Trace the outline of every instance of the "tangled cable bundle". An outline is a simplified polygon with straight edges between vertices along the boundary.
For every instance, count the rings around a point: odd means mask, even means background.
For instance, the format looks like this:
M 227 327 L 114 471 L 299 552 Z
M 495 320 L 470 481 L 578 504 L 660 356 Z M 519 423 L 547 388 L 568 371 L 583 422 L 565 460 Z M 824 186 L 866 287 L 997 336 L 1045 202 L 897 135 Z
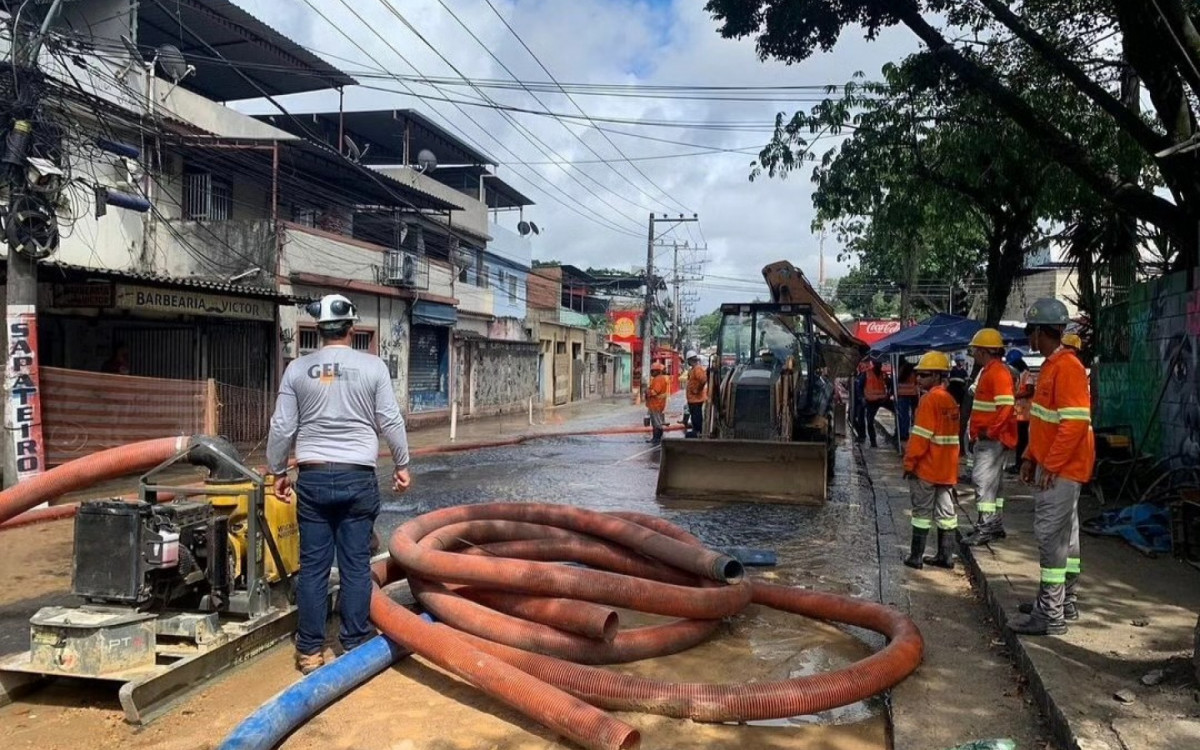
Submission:
M 377 589 L 371 603 L 371 618 L 387 636 L 585 748 L 634 748 L 641 742 L 637 730 L 603 710 L 639 711 L 710 722 L 760 720 L 810 714 L 853 703 L 891 688 L 913 672 L 921 662 L 924 642 L 912 620 L 890 607 L 853 598 L 749 581 L 737 560 L 707 549 L 693 536 L 661 518 L 635 513 L 601 513 L 568 506 L 527 503 L 499 503 L 447 508 L 418 517 L 398 527 L 390 542 L 391 561 L 374 570 L 379 585 L 407 575 L 413 592 L 438 623 L 427 623 Z M 616 673 L 593 665 L 622 663 L 679 652 L 708 638 L 724 618 L 738 613 L 752 602 L 795 614 L 870 629 L 889 638 L 886 648 L 848 667 L 827 673 L 771 682 L 718 684 L 665 682 Z M 616 607 L 679 618 L 667 624 L 621 629 Z

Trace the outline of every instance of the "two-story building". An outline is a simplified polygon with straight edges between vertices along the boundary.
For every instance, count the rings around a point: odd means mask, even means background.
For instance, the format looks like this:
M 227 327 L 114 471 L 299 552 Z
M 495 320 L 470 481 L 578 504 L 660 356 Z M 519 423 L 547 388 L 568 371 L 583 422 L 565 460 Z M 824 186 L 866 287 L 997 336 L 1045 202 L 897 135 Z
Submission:
M 384 177 L 454 204 L 452 211 L 363 206 L 353 215 L 352 230 L 357 241 L 373 243 L 383 256 L 383 264 L 348 265 L 340 275 L 328 271 L 321 254 L 289 258 L 291 290 L 339 289 L 356 293 L 369 291 L 377 297 L 410 300 L 407 358 L 402 364 L 409 377 L 407 400 L 415 421 L 445 419 L 453 402 L 462 418 L 525 408 L 536 387 L 536 347 L 525 328 L 526 279 L 531 261 L 530 233 L 520 234 L 503 227 L 499 219 L 534 203 L 490 171 L 496 162 L 413 109 L 259 116 L 263 122 L 342 151 Z M 393 340 L 400 344 L 403 322 L 393 322 Z

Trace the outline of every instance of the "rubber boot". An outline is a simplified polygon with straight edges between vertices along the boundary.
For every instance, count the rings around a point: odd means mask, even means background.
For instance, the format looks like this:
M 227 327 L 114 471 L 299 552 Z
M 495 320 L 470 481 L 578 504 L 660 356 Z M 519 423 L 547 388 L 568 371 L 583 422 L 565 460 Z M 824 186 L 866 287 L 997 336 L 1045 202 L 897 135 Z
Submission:
M 654 429 L 651 444 L 652 445 L 656 446 L 660 444 L 663 437 L 664 431 L 660 429 Z
M 954 558 L 954 548 L 956 531 L 938 528 L 937 537 L 937 556 L 924 557 L 924 563 L 938 567 L 951 570 L 955 567 Z
M 928 529 L 920 529 L 913 527 L 910 554 L 904 561 L 905 565 L 911 568 L 918 569 L 922 569 L 924 562 L 924 555 L 928 534 Z
M 1064 603 L 1064 619 L 1068 621 L 1075 621 L 1079 619 L 1079 612 L 1077 603 L 1068 601 Z M 1019 604 L 1018 611 L 1022 614 L 1029 615 L 1033 613 L 1034 605 L 1032 602 L 1024 602 Z
M 981 513 L 973 531 L 963 541 L 968 546 L 978 546 L 1007 537 L 1006 533 L 1003 528 L 1002 521 L 998 515 L 990 513 Z

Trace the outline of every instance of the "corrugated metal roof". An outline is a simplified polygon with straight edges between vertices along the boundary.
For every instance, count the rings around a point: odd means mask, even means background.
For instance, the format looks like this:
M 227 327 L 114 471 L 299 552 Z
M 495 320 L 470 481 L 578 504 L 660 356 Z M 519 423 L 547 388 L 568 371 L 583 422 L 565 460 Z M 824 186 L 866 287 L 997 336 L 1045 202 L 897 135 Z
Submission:
M 276 300 L 283 304 L 293 304 L 300 299 L 292 295 L 283 294 L 273 288 L 232 283 L 196 277 L 173 277 L 160 274 L 122 269 L 95 268 L 82 265 L 49 260 L 39 263 L 41 268 L 40 281 L 54 282 L 56 273 L 60 274 L 63 281 L 67 281 L 71 277 L 83 276 L 89 278 L 101 278 L 134 282 L 151 285 L 200 289 L 227 294 Z
M 321 90 L 354 85 L 354 79 L 228 0 L 144 0 L 138 4 L 138 44 L 154 47 L 167 43 L 175 45 L 196 68 L 196 73 L 178 84 L 217 101 L 231 101 L 258 98 L 264 94 L 278 95 Z

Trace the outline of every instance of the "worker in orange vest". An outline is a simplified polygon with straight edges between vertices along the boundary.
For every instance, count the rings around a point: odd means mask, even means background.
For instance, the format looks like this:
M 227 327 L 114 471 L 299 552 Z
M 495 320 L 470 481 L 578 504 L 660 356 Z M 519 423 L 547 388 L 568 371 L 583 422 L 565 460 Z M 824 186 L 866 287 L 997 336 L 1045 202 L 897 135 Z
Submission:
M 877 447 L 877 437 L 875 419 L 879 410 L 887 406 L 891 399 L 891 389 L 889 380 L 882 370 L 882 361 L 876 360 L 872 364 L 871 369 L 866 372 L 864 386 L 864 396 L 866 403 L 866 428 L 871 447 Z
M 686 385 L 686 397 L 690 426 L 688 437 L 703 437 L 703 410 L 707 395 L 707 381 L 708 377 L 707 368 L 700 364 L 700 355 L 694 351 L 688 351 L 687 356 L 687 362 L 689 366 Z
M 1062 345 L 1063 334 L 1071 319 L 1065 305 L 1055 298 L 1038 299 L 1025 315 L 1031 346 L 1046 357 L 1031 406 L 1030 443 L 1021 467 L 1021 479 L 1034 486 L 1034 532 L 1039 548 L 1040 584 L 1036 600 L 1019 608 L 1028 617 L 1009 626 L 1015 633 L 1029 635 L 1065 634 L 1067 619 L 1077 620 L 1076 591 L 1080 570 L 1078 500 L 1082 486 L 1091 479 L 1095 458 L 1094 438 L 1091 425 L 1090 393 L 1087 372 L 1074 351 Z
M 668 377 L 663 374 L 663 366 L 660 362 L 656 361 L 651 364 L 651 376 L 646 391 L 646 403 L 652 429 L 651 445 L 660 445 L 663 436 L 665 421 L 665 412 L 667 401 L 670 391 L 670 382 Z
M 946 389 L 946 378 L 950 370 L 949 358 L 942 352 L 929 352 L 922 356 L 916 367 L 918 382 L 925 393 L 920 399 L 904 459 L 904 477 L 908 480 L 912 505 L 912 535 L 910 556 L 903 561 L 906 566 L 920 570 L 925 563 L 949 569 L 954 568 L 954 550 L 958 521 L 952 494 L 958 478 L 959 448 L 959 405 Z M 924 553 L 929 532 L 935 521 L 938 528 L 936 557 L 925 558 Z
M 1004 499 L 1001 492 L 1005 452 L 1015 447 L 1017 440 L 1014 385 L 1012 375 L 1004 361 L 1004 344 L 1001 333 L 997 329 L 983 328 L 977 332 L 970 343 L 971 353 L 979 373 L 972 402 L 968 433 L 974 456 L 972 479 L 975 488 L 978 516 L 974 531 L 963 542 L 972 546 L 1006 538 L 1003 522 Z

